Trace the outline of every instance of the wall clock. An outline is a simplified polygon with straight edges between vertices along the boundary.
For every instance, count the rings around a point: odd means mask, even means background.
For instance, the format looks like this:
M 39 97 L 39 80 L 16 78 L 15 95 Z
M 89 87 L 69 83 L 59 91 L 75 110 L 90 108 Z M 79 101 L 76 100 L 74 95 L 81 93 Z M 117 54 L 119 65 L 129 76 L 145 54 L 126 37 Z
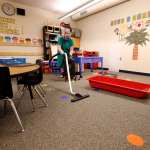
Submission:
M 1 9 L 3 12 L 5 14 L 9 16 L 11 16 L 15 14 L 15 8 L 12 4 L 8 3 L 3 3 L 1 7 Z

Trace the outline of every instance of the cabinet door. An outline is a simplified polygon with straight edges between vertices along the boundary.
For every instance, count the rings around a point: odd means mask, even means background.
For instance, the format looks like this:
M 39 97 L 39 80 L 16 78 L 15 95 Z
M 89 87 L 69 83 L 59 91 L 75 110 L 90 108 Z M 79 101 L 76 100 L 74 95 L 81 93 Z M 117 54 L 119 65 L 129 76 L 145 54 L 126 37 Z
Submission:
M 74 43 L 74 47 L 79 48 L 80 48 L 80 38 L 72 38 Z
M 55 45 L 51 44 L 51 50 L 52 56 L 58 53 L 58 51 L 57 48 L 58 50 L 58 45 Z

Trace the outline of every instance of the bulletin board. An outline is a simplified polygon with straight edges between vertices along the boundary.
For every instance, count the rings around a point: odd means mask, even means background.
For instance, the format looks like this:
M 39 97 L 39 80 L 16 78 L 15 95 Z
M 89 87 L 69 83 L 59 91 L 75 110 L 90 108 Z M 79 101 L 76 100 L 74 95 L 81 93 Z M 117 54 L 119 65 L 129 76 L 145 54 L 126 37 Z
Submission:
M 33 47 L 41 47 L 42 45 L 42 39 L 39 38 L 24 37 L 23 29 L 24 30 L 22 25 L 20 25 L 17 23 L 15 18 L 11 18 L 5 17 L 0 16 L 0 46 L 16 46 Z

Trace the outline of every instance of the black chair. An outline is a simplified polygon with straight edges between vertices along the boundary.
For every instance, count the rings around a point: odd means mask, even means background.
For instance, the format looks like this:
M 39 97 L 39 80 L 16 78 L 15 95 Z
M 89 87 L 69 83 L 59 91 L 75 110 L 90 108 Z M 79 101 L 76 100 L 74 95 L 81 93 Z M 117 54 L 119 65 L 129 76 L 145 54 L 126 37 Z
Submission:
M 42 81 L 43 79 L 43 72 L 42 68 L 43 64 L 43 60 L 41 59 L 37 59 L 36 62 L 36 64 L 40 66 L 41 67 L 41 71 L 40 69 L 42 76 Z M 38 87 L 40 91 L 43 96 L 44 98 L 46 94 L 46 92 L 41 85 L 42 84 L 38 84 L 38 86 L 36 87 Z
M 24 129 L 21 121 L 17 111 L 14 103 L 12 99 L 13 98 L 13 94 L 11 80 L 9 69 L 8 67 L 0 67 L 0 100 L 2 100 L 6 102 L 6 101 L 10 102 L 12 108 L 14 112 L 18 122 L 21 128 L 21 129 L 23 133 Z
M 24 91 L 26 89 L 28 89 L 30 94 L 32 106 L 33 106 L 33 112 L 35 109 L 33 99 L 34 98 L 33 95 L 33 91 L 34 91 L 38 94 L 45 106 L 48 106 L 47 102 L 45 98 L 45 94 L 44 96 L 43 94 L 40 90 L 38 86 L 43 80 L 43 75 L 42 68 L 40 65 L 39 69 L 30 73 L 25 74 L 20 77 L 20 80 L 19 78 L 17 82 L 19 86 L 20 85 L 24 85 L 23 87 Z
M 37 59 L 36 61 L 36 65 L 37 64 L 41 66 L 43 61 L 41 60 L 43 59 Z

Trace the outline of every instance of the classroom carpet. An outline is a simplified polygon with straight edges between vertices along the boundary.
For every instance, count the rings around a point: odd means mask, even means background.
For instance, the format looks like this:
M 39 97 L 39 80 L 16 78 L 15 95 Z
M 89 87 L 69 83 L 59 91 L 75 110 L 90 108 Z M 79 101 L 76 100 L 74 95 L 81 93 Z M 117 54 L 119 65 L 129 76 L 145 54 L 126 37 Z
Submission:
M 93 74 L 89 72 L 86 72 L 83 78 L 77 81 L 72 83 L 74 91 L 84 94 L 89 94 L 90 97 L 74 103 L 70 103 L 71 97 L 68 90 L 68 83 L 58 76 L 51 74 L 45 75 L 42 85 L 46 92 L 46 97 L 48 101 L 48 107 L 44 107 L 37 95 L 35 95 L 34 104 L 35 102 L 35 112 L 32 112 L 32 107 L 28 90 L 20 101 L 18 96 L 15 100 L 16 103 L 20 102 L 19 108 L 18 109 L 25 131 L 24 133 L 18 133 L 19 126 L 9 104 L 7 108 L 7 114 L 3 117 L 3 102 L 0 103 L 0 150 L 150 150 L 150 98 L 144 99 L 142 100 L 102 90 L 92 89 L 86 79 Z M 119 76 L 126 79 L 138 81 L 150 84 L 150 77 L 147 76 L 135 75 L 124 73 L 119 73 Z M 127 137 L 134 137 L 133 135 L 140 137 L 144 142 L 139 145 L 134 145 Z M 17 87 L 15 84 L 15 79 L 13 79 L 13 88 L 15 94 L 17 91 Z

